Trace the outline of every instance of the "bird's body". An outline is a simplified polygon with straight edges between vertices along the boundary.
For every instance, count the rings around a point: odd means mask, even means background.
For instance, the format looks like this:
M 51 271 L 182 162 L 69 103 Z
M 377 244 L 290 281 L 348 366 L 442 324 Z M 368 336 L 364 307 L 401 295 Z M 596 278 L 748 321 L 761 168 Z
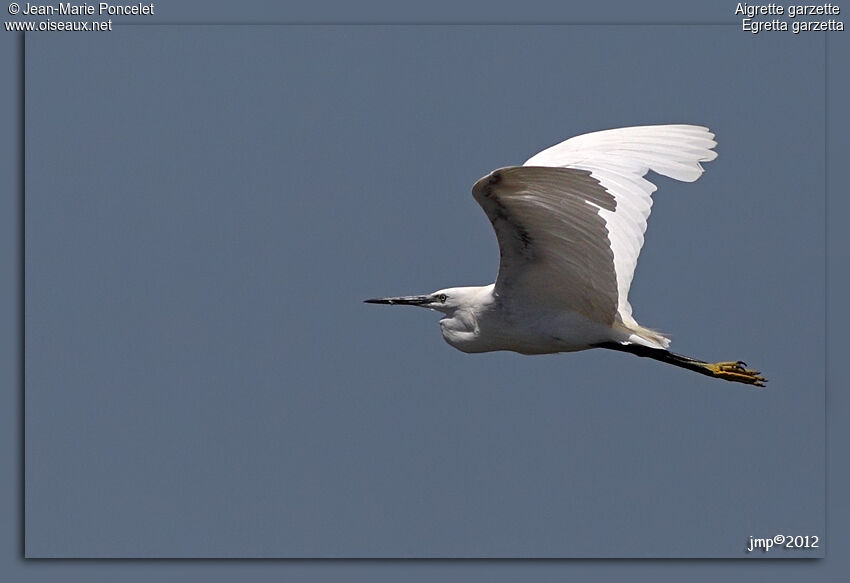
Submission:
M 442 312 L 441 328 L 444 339 L 452 346 L 466 353 L 506 350 L 526 354 L 570 352 L 600 347 L 648 357 L 718 378 L 762 386 L 765 379 L 739 361 L 708 363 L 668 352 L 669 338 L 636 323 L 627 297 L 641 246 L 655 186 L 643 177 L 651 170 L 681 181 L 695 181 L 703 172 L 699 163 L 715 159 L 713 135 L 704 127 L 681 125 L 631 127 L 597 132 L 572 138 L 535 155 L 522 166 L 500 168 L 476 182 L 472 194 L 490 219 L 500 244 L 500 267 L 496 282 L 486 286 L 446 288 L 430 294 L 366 300 L 370 303 L 417 305 Z
M 450 288 L 444 291 L 453 297 L 460 298 L 463 303 L 449 312 L 440 321 L 442 334 L 447 343 L 461 351 L 471 353 L 498 351 L 512 351 L 527 355 L 577 351 L 586 349 L 598 343 L 614 340 L 612 328 L 589 320 L 575 312 L 567 310 L 547 310 L 501 298 L 494 295 L 495 284 L 477 287 Z M 618 338 L 626 341 L 628 336 L 621 333 Z

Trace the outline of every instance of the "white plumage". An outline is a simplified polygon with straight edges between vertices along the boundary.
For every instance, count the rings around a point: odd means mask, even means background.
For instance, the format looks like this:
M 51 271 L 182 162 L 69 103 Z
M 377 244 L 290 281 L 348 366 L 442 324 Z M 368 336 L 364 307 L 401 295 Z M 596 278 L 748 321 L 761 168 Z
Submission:
M 564 352 L 602 347 L 649 357 L 711 376 L 762 386 L 765 379 L 739 362 L 708 363 L 668 352 L 669 339 L 635 322 L 628 296 L 650 213 L 655 185 L 644 177 L 650 171 L 684 182 L 696 181 L 704 171 L 700 163 L 716 159 L 714 134 L 704 127 L 688 125 L 659 125 L 612 129 L 574 137 L 537 153 L 521 166 L 498 169 L 474 184 L 473 195 L 492 223 L 498 239 L 501 258 L 496 283 L 479 287 L 448 288 L 432 294 L 365 300 L 370 303 L 419 305 L 445 313 L 440 325 L 446 342 L 465 352 L 510 350 L 526 354 Z
M 700 163 L 716 159 L 714 135 L 706 127 L 686 125 L 664 125 L 632 127 L 601 131 L 572 138 L 539 153 L 528 160 L 524 166 L 558 166 L 586 170 L 614 197 L 618 204 L 615 212 L 602 209 L 598 212 L 605 220 L 613 253 L 617 280 L 618 310 L 623 323 L 628 326 L 636 326 L 628 300 L 628 296 L 652 205 L 652 194 L 658 188 L 645 177 L 649 170 L 680 181 L 692 182 L 698 179 L 704 171 Z M 666 348 L 669 344 L 669 339 L 661 337 L 660 343 Z

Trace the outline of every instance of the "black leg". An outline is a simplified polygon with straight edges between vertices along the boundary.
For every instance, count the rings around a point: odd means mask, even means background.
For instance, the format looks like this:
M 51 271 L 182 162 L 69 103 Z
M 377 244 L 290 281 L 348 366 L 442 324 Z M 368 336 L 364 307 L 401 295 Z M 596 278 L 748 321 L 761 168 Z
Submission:
M 745 363 L 741 361 L 710 363 L 674 353 L 663 349 L 657 349 L 635 344 L 623 344 L 611 342 L 596 345 L 601 348 L 631 353 L 637 356 L 649 358 L 699 373 L 711 377 L 758 386 L 763 386 L 766 381 L 758 371 L 747 369 Z

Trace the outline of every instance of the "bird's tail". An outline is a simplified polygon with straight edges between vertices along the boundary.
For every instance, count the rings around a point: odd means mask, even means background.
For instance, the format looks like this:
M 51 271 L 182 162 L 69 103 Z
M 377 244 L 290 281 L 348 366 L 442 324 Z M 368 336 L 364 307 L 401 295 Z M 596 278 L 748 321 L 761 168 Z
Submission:
M 671 341 L 668 337 L 657 331 L 639 325 L 635 322 L 632 326 L 623 326 L 624 330 L 630 334 L 628 341 L 632 343 L 650 348 L 661 349 L 667 349 L 670 345 Z

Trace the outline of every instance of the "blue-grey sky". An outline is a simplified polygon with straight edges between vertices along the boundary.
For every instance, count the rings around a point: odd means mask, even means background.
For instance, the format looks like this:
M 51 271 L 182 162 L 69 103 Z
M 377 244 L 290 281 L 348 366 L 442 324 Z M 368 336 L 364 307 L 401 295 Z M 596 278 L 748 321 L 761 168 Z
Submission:
M 335 27 L 126 28 L 105 38 L 32 36 L 27 43 L 27 553 L 31 556 L 743 556 L 749 536 L 823 533 L 824 300 L 823 47 L 819 37 L 750 36 L 726 27 Z M 505 353 L 470 356 L 454 351 L 440 339 L 437 313 L 363 305 L 362 298 L 491 282 L 499 257 L 491 227 L 469 193 L 473 181 L 494 168 L 519 163 L 546 146 L 586 131 L 650 123 L 697 123 L 716 131 L 719 156 L 693 185 L 657 178 L 659 188 L 630 299 L 639 322 L 672 334 L 674 350 L 703 359 L 743 359 L 766 373 L 771 385 L 763 392 L 620 354 L 601 351 L 534 358 Z

